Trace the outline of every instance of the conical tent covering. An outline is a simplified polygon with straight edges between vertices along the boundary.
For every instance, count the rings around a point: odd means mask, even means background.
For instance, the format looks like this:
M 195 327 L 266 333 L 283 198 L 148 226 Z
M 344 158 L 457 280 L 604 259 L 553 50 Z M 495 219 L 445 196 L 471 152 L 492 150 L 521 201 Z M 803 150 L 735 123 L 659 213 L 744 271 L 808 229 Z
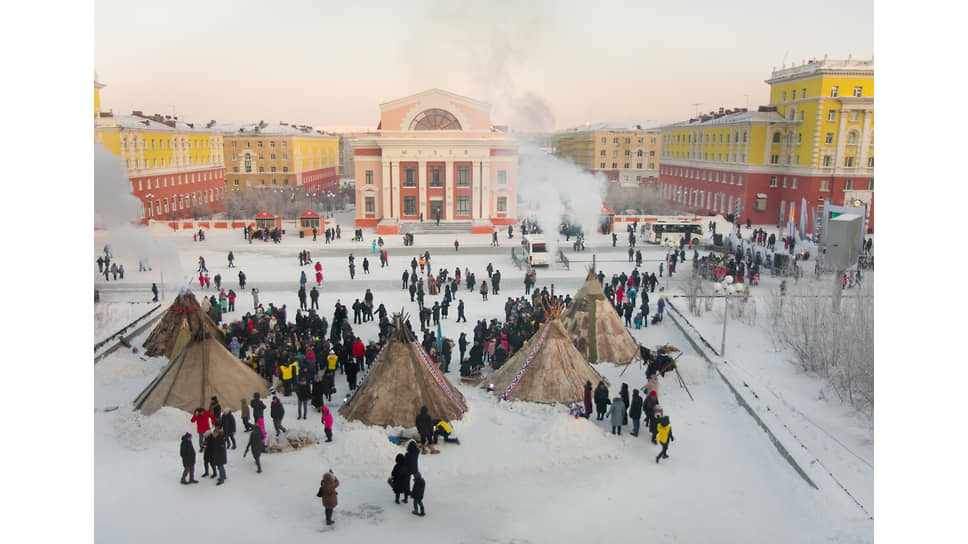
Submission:
M 590 268 L 585 282 L 576 294 L 570 306 L 562 313 L 561 322 L 569 334 L 576 347 L 591 363 L 608 362 L 619 364 L 627 364 L 640 358 L 640 351 L 637 343 L 606 296 L 595 274 L 594 268 Z
M 401 315 L 397 313 L 393 319 L 396 328 L 375 360 L 371 370 L 350 401 L 340 408 L 339 412 L 349 420 L 357 420 L 370 425 L 412 427 L 422 406 L 427 406 L 430 416 L 450 421 L 461 419 L 467 408 L 464 396 L 434 365 L 419 343 L 413 338 Z
M 220 342 L 224 341 L 224 335 L 212 320 L 193 294 L 186 290 L 179 294 L 143 344 L 147 356 L 165 356 L 170 359 L 183 347 L 189 342 L 199 341 L 208 338 L 214 338 Z
M 255 391 L 266 397 L 269 393 L 264 379 L 225 348 L 222 342 L 211 337 L 189 344 L 175 355 L 159 375 L 135 400 L 135 408 L 140 410 L 146 415 L 150 415 L 163 406 L 172 406 L 191 413 L 198 407 L 207 407 L 212 396 L 217 396 L 221 402 L 235 405 L 239 399 L 250 399 Z
M 588 381 L 595 385 L 600 381 L 609 382 L 590 365 L 582 354 L 577 350 L 559 319 L 555 318 L 546 323 L 529 339 L 527 343 L 498 370 L 487 377 L 485 386 L 494 384 L 494 392 L 504 400 L 512 399 L 548 403 L 582 402 L 584 384 Z

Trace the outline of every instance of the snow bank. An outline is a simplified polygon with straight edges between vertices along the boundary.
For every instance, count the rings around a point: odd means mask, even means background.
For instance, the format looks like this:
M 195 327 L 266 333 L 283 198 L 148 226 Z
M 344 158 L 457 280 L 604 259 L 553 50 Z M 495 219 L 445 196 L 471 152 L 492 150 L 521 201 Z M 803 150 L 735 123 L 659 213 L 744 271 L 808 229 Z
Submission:
M 702 358 L 698 356 L 682 354 L 676 361 L 676 366 L 684 382 L 688 385 L 698 385 L 706 382 L 708 377 L 709 369 L 707 362 Z M 674 380 L 676 376 L 671 376 L 667 373 L 666 377 Z
M 114 422 L 115 433 L 121 446 L 134 451 L 146 451 L 156 442 L 162 441 L 167 444 L 177 444 L 183 434 L 190 431 L 193 435 L 193 444 L 198 447 L 195 426 L 190 421 L 190 414 L 174 407 L 163 407 L 150 416 L 144 416 L 141 412 L 127 409 L 123 407 Z

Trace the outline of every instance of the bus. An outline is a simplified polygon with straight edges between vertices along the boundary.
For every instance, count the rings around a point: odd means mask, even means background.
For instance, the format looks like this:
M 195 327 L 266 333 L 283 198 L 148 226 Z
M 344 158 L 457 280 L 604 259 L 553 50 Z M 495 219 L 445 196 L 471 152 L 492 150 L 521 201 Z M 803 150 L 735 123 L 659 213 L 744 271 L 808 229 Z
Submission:
M 645 231 L 644 235 L 647 242 L 651 243 L 677 247 L 682 239 L 685 238 L 687 245 L 691 238 L 697 244 L 703 235 L 703 230 L 701 222 L 677 219 L 663 219 L 656 221 L 650 221 L 645 224 Z
M 538 234 L 530 234 L 524 236 L 522 240 L 522 246 L 531 266 L 549 266 L 550 262 L 549 255 L 546 242 L 543 236 Z

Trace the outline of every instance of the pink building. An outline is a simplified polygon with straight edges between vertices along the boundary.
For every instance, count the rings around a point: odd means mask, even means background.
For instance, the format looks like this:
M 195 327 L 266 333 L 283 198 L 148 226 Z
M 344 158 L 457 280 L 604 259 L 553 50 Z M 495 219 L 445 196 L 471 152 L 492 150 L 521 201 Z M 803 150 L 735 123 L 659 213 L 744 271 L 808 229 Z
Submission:
M 475 233 L 491 232 L 495 225 L 516 224 L 516 187 L 518 155 L 517 145 L 513 137 L 492 125 L 488 104 L 438 89 L 432 89 L 418 94 L 381 104 L 381 119 L 376 132 L 361 135 L 353 142 L 356 186 L 356 226 L 377 228 L 380 234 L 399 233 L 401 223 L 421 220 L 465 224 Z

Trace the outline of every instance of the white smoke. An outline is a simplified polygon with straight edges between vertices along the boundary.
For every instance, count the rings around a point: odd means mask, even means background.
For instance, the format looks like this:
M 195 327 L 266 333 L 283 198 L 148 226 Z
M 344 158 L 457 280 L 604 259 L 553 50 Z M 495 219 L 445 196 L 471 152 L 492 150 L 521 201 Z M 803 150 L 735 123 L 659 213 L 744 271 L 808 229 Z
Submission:
M 559 227 L 563 213 L 570 213 L 574 222 L 580 224 L 587 235 L 594 232 L 599 224 L 606 180 L 603 175 L 590 173 L 572 162 L 543 152 L 535 148 L 522 146 L 519 153 L 518 194 L 520 202 L 519 212 L 530 215 L 538 224 L 547 240 L 549 252 L 556 255 L 559 243 Z
M 142 202 L 131 193 L 132 187 L 122 160 L 108 151 L 101 144 L 94 144 L 94 227 L 107 231 L 101 236 L 110 248 L 114 261 L 124 265 L 129 274 L 137 271 L 139 261 L 143 261 L 155 272 L 164 272 L 167 283 L 182 281 L 182 269 L 177 250 L 171 242 L 155 240 L 146 227 L 140 224 Z

